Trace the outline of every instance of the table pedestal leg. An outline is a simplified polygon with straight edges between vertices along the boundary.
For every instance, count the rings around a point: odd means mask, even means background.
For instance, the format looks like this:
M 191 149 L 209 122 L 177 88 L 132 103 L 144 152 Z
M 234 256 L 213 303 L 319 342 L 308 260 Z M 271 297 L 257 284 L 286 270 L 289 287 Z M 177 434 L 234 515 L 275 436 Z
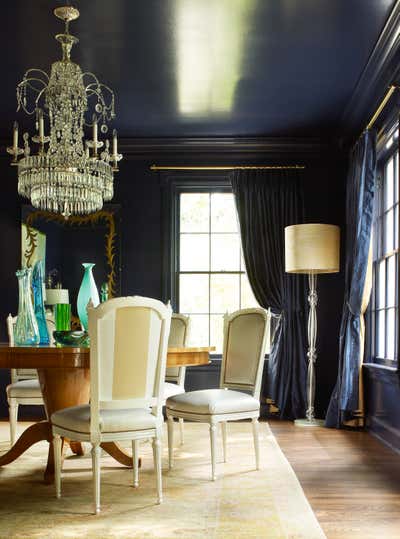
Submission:
M 83 448 L 81 442 L 79 442 L 68 440 L 68 442 L 72 452 L 78 456 L 83 456 L 84 454 Z
M 120 463 L 128 467 L 133 467 L 133 461 L 132 454 L 130 454 L 116 442 L 103 442 L 100 447 Z M 139 459 L 139 468 L 141 465 L 141 459 Z
M 0 457 L 0 466 L 2 466 L 10 463 L 16 459 L 30 447 L 39 441 L 46 440 L 51 443 L 52 438 L 51 427 L 49 421 L 40 421 L 27 428 L 18 439 L 11 449 L 1 456 Z

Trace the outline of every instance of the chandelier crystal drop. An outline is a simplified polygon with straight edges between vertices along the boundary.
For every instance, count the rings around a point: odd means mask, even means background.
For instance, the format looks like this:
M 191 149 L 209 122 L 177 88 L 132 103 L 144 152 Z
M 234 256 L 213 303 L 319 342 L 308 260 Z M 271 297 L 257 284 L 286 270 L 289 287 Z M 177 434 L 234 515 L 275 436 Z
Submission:
M 6 150 L 13 155 L 12 164 L 18 167 L 18 193 L 29 199 L 34 207 L 67 216 L 94 212 L 101 209 L 104 202 L 113 198 L 113 176 L 122 157 L 118 152 L 117 133 L 113 131 L 111 149 L 109 140 L 99 141 L 98 130 L 105 135 L 108 131 L 108 123 L 115 118 L 115 98 L 112 90 L 100 82 L 94 74 L 82 72 L 80 66 L 70 60 L 71 47 L 78 42 L 77 38 L 69 33 L 69 22 L 79 17 L 79 11 L 71 6 L 55 8 L 54 14 L 65 22 L 65 32 L 54 37 L 62 46 L 62 59 L 52 64 L 50 75 L 39 69 L 29 69 L 17 87 L 17 111 L 22 110 L 35 119 L 36 135 L 30 136 L 26 131 L 23 135 L 23 149 L 18 146 L 18 123 L 14 124 L 13 145 Z M 85 128 L 91 128 L 92 138 L 85 140 Z M 45 134 L 45 123 L 49 124 L 49 135 Z

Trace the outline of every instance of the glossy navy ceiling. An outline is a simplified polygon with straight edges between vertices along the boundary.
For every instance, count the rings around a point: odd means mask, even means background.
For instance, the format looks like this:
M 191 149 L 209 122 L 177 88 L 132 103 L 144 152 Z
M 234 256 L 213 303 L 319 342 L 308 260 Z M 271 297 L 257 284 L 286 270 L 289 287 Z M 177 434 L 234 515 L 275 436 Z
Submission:
M 83 0 L 73 3 L 81 12 L 81 19 L 71 24 L 71 32 L 79 37 L 80 42 L 73 50 L 72 57 L 85 70 L 92 71 L 115 90 L 117 97 L 117 118 L 115 124 L 122 136 L 257 136 L 318 135 L 329 132 L 335 128 L 390 13 L 394 0 Z M 48 72 L 51 62 L 59 58 L 59 47 L 52 35 L 62 31 L 62 25 L 52 14 L 52 9 L 64 3 L 45 0 L 13 0 L 2 13 L 2 30 L 0 37 L 3 63 L 0 108 L 1 118 L 0 135 L 8 134 L 15 116 L 15 87 L 28 67 L 40 67 Z M 22 114 L 17 118 L 23 122 Z

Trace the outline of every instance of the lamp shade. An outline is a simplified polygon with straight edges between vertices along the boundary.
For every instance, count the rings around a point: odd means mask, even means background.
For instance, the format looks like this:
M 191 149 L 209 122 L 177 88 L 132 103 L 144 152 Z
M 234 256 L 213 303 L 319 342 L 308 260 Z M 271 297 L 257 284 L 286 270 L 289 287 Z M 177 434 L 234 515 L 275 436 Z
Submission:
M 285 268 L 287 273 L 311 273 L 318 274 L 339 272 L 340 244 L 340 228 L 334 225 L 320 224 L 300 224 L 285 227 Z
M 68 304 L 69 302 L 69 293 L 68 289 L 60 289 L 54 288 L 56 289 L 46 289 L 46 295 L 45 304 L 50 306 L 58 304 Z

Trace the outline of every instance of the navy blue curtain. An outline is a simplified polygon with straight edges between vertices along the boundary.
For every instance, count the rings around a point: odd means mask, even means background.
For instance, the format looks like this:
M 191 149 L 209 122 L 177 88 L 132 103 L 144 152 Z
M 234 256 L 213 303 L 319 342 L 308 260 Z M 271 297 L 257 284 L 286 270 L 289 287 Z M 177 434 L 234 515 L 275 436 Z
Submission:
M 306 310 L 307 302 L 304 276 L 285 274 L 284 230 L 286 226 L 304 222 L 304 208 L 301 178 L 303 173 L 297 170 L 264 170 L 236 170 L 232 177 L 232 187 L 235 198 L 240 228 L 243 253 L 249 281 L 256 299 L 263 308 L 270 308 L 274 317 L 273 324 L 275 332 L 268 364 L 267 387 L 263 388 L 263 397 L 271 399 L 278 408 L 280 417 L 290 419 L 304 417 L 306 405 L 307 349 Z
M 376 137 L 374 132 L 366 131 L 354 147 L 350 156 L 346 198 L 346 246 L 345 269 L 345 293 L 339 341 L 339 361 L 337 382 L 330 401 L 326 419 L 326 426 L 339 428 L 344 422 L 353 419 L 359 409 L 359 396 L 360 356 L 362 345 L 360 338 L 361 310 L 367 271 L 373 216 L 373 207 L 376 173 Z

